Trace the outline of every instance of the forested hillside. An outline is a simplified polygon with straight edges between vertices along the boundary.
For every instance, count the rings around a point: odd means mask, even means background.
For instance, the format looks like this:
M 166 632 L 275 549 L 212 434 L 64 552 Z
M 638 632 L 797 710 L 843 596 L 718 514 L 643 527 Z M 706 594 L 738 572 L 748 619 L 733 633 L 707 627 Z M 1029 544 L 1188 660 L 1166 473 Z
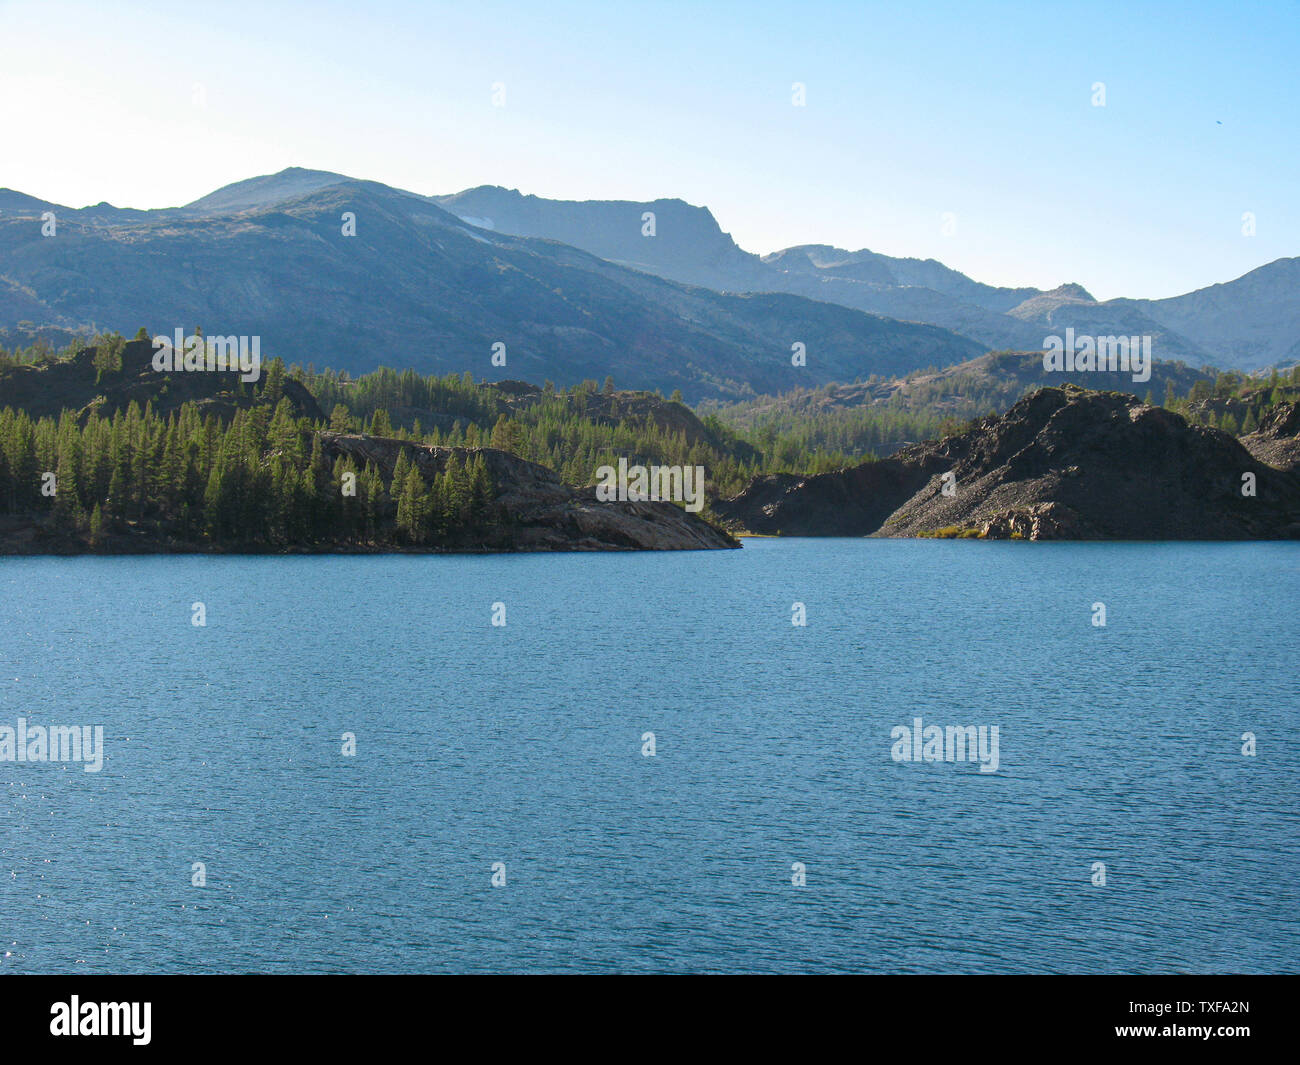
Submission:
M 252 384 L 231 373 L 160 373 L 151 367 L 152 346 L 142 331 L 132 342 L 112 333 L 56 351 L 43 343 L 0 353 L 0 516 L 42 520 L 68 547 L 162 543 L 274 549 L 328 544 L 462 548 L 508 539 L 491 454 L 503 453 L 526 461 L 506 471 L 511 478 L 530 463 L 555 473 L 557 482 L 577 488 L 594 484 L 598 467 L 619 463 L 704 467 L 709 501 L 733 498 L 763 474 L 819 474 L 960 431 L 975 415 L 1003 409 L 1034 386 L 1027 356 L 1008 352 L 945 371 L 796 392 L 697 415 L 675 396 L 620 390 L 610 378 L 563 389 L 518 381 L 476 382 L 469 373 L 440 376 L 384 368 L 359 377 L 270 360 Z M 1212 378 L 1170 363 L 1150 383 L 1164 386 L 1164 405 L 1195 422 L 1244 436 L 1259 426 L 1274 408 L 1300 397 L 1300 369 L 1266 378 L 1214 373 Z M 341 435 L 395 442 L 388 465 L 361 461 L 365 449 L 339 449 Z

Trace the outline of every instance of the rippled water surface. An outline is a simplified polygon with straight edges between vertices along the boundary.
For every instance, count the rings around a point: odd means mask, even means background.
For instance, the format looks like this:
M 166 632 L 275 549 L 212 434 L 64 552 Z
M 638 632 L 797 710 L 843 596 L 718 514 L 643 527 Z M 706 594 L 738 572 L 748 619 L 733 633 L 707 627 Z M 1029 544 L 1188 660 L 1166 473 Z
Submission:
M 455 971 L 1300 971 L 1299 545 L 1097 545 L 836 540 L 749 540 L 740 552 L 485 557 L 0 559 L 0 725 L 102 724 L 105 766 L 0 761 L 0 972 Z M 892 761 L 890 731 L 920 716 L 927 725 L 999 725 L 1000 766 Z M 791 625 L 793 602 L 806 604 L 807 627 Z M 1242 733 L 1257 735 L 1257 756 L 1242 756 Z M 207 626 L 191 625 L 193 602 L 206 604 Z M 1091 625 L 1093 603 L 1106 604 L 1107 627 Z M 191 886 L 193 863 L 206 864 L 207 886 Z M 489 624 L 495 602 L 506 604 L 506 627 Z M 505 862 L 505 887 L 491 886 L 493 863 Z M 793 863 L 805 863 L 807 885 L 792 885 Z M 643 733 L 654 732 L 657 754 L 642 756 Z M 356 756 L 341 754 L 345 732 L 356 734 Z M 1094 862 L 1105 862 L 1106 886 L 1092 884 Z

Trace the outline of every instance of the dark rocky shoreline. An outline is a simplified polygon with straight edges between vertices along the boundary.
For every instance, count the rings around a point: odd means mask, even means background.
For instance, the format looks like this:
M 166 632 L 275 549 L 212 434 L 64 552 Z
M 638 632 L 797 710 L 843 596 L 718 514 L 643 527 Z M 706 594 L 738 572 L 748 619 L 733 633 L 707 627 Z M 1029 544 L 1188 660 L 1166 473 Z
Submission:
M 1268 540 L 1300 538 L 1300 477 L 1293 467 L 1270 466 L 1235 438 L 1218 430 L 1191 425 L 1177 415 L 1124 394 L 1067 387 L 1041 389 L 1016 403 L 1005 415 L 983 418 L 962 433 L 908 447 L 886 459 L 811 477 L 780 475 L 757 478 L 743 493 L 714 507 L 731 528 L 762 534 L 817 536 L 947 537 L 1090 540 Z M 1258 455 L 1287 457 L 1295 453 L 1295 407 L 1280 408 L 1253 442 Z M 1254 495 L 1242 494 L 1247 475 L 1254 479 Z

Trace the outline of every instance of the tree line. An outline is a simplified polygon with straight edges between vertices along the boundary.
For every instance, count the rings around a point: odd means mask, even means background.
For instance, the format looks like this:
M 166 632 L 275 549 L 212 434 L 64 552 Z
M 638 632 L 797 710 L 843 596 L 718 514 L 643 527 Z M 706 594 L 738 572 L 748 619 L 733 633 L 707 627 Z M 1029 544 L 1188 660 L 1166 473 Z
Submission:
M 550 468 L 570 485 L 590 485 L 597 468 L 625 457 L 632 463 L 705 467 L 709 498 L 732 497 L 760 474 L 783 472 L 807 475 L 855 464 L 912 442 L 957 432 L 982 400 L 1004 409 L 1009 381 L 924 379 L 882 402 L 826 409 L 837 386 L 795 391 L 777 401 L 712 407 L 697 421 L 680 399 L 617 391 L 611 378 L 561 388 L 493 387 L 466 373 L 439 376 L 384 368 L 362 375 L 286 365 L 275 357 L 254 385 L 213 383 L 213 396 L 239 409 L 223 418 L 190 402 L 164 415 L 148 403 L 101 415 L 98 396 L 81 411 L 38 419 L 9 408 L 0 413 L 0 514 L 54 513 L 59 522 L 96 542 L 118 533 L 224 545 L 360 544 L 463 545 L 487 534 L 503 520 L 492 502 L 497 492 L 483 457 L 456 458 L 426 480 L 402 452 L 394 471 L 358 466 L 345 454 L 328 460 L 319 431 L 355 432 L 448 448 L 496 448 Z M 1226 373 L 1199 380 L 1182 396 L 1169 384 L 1163 404 L 1194 421 L 1241 433 L 1250 432 L 1274 405 L 1300 396 L 1299 368 L 1267 378 Z M 121 372 L 123 337 L 107 333 L 94 339 L 95 387 L 107 389 Z M 42 342 L 0 356 L 0 384 L 6 366 L 74 357 L 82 348 L 76 343 L 61 353 Z M 303 386 L 327 415 L 309 419 L 284 396 L 289 379 Z M 167 393 L 168 375 L 160 375 L 157 397 Z
M 501 520 L 493 503 L 498 490 L 482 456 L 451 456 L 443 471 L 425 481 L 403 450 L 387 479 L 372 461 L 361 467 L 347 454 L 327 459 L 319 425 L 295 414 L 287 398 L 239 410 L 226 422 L 189 402 L 167 417 L 134 403 L 106 418 L 91 409 L 82 422 L 73 411 L 37 420 L 8 406 L 0 412 L 0 514 L 52 514 L 59 531 L 83 535 L 94 546 L 113 534 L 222 547 L 333 544 L 470 546 Z

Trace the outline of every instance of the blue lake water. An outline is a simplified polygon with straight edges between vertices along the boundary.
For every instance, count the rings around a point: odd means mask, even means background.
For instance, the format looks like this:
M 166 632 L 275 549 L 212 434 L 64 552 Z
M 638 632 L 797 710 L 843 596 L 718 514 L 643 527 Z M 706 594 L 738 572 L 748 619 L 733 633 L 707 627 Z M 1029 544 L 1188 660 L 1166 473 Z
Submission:
M 98 774 L 77 764 L 0 761 L 0 972 L 842 971 L 897 972 L 1196 972 L 1300 970 L 1300 690 L 1297 668 L 1300 545 L 1055 544 L 847 540 L 748 540 L 743 551 L 470 557 L 230 557 L 0 559 L 0 725 L 102 724 L 106 754 Z M 999 726 L 999 765 L 893 761 L 891 730 L 920 716 L 926 724 Z M 791 625 L 793 602 L 806 604 L 807 627 Z M 206 887 L 191 886 L 193 862 L 206 864 Z M 205 604 L 207 626 L 191 625 L 191 603 Z M 490 625 L 494 602 L 506 604 L 506 627 Z M 1257 755 L 1242 755 L 1242 733 L 1257 735 Z M 1105 603 L 1107 627 L 1092 625 L 1093 603 Z M 343 733 L 356 734 L 356 755 L 342 755 Z M 642 755 L 643 733 L 655 733 L 656 755 Z

